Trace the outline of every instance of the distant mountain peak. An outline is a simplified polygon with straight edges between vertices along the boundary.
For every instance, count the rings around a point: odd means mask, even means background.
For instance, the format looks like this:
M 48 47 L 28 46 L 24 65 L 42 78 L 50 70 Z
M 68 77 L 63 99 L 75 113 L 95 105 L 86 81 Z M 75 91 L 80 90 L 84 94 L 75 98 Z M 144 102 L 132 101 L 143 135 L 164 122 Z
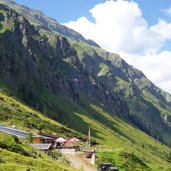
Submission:
M 86 43 L 89 45 L 93 46 L 100 47 L 97 43 L 92 40 L 88 40 L 84 38 L 81 34 L 59 23 L 54 19 L 50 17 L 47 16 L 40 11 L 38 10 L 32 9 L 24 5 L 20 5 L 15 2 L 11 0 L 0 0 L 0 3 L 8 4 L 9 7 L 13 9 L 17 11 L 17 12 L 23 16 L 31 22 L 32 25 L 33 23 L 35 27 L 40 29 L 41 28 L 48 30 L 54 31 L 57 32 L 62 35 L 75 40 L 77 41 L 81 41 Z

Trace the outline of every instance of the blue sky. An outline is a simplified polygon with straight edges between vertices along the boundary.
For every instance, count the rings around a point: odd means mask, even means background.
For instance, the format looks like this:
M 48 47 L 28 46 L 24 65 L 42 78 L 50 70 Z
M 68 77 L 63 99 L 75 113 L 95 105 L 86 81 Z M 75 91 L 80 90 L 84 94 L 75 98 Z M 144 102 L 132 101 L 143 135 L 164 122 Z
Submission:
M 25 4 L 25 5 L 35 9 L 38 9 L 45 13 L 45 14 L 54 18 L 59 22 L 61 23 L 65 23 L 72 20 L 76 20 L 78 18 L 82 16 L 87 16 L 90 20 L 92 19 L 90 14 L 89 11 L 91 9 L 97 4 L 105 2 L 107 0 L 60 0 L 60 3 L 59 0 L 14 0 L 17 2 L 21 4 Z M 167 8 L 171 5 L 171 1 L 169 0 L 136 0 L 133 2 L 137 2 L 143 13 L 144 18 L 149 21 L 150 24 L 154 24 L 157 20 L 159 16 L 166 18 L 166 16 L 164 16 L 160 10 L 163 9 Z
M 91 17 L 89 13 L 89 10 L 96 4 L 103 2 L 105 2 L 105 0 L 60 0 L 60 3 L 59 0 L 17 0 L 15 1 L 21 4 L 24 4 L 35 9 L 38 9 L 45 13 L 45 14 L 50 16 L 56 19 L 58 22 L 63 23 L 67 22 L 71 20 L 75 20 L 81 16 L 86 16 L 84 15 Z
M 171 0 L 135 0 L 131 1 L 121 0 L 72 0 L 20 0 L 16 0 L 16 2 L 41 11 L 51 17 L 82 34 L 86 38 L 94 40 L 96 42 L 104 49 L 111 52 L 117 53 L 126 60 L 126 62 L 141 70 L 149 79 L 162 89 L 171 93 L 171 72 L 170 68 L 171 64 Z

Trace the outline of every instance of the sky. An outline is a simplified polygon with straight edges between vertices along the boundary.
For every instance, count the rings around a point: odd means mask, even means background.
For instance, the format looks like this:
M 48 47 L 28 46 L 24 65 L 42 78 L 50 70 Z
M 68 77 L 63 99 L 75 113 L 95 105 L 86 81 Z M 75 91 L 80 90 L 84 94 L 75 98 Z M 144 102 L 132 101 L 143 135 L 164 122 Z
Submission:
M 18 3 L 27 5 L 29 7 L 40 10 L 47 15 L 55 19 L 59 22 L 79 32 L 86 38 L 91 39 L 98 43 L 102 48 L 110 52 L 118 53 L 126 62 L 141 70 L 151 81 L 164 90 L 171 93 L 171 21 L 171 0 L 94 0 L 53 0 L 16 0 Z

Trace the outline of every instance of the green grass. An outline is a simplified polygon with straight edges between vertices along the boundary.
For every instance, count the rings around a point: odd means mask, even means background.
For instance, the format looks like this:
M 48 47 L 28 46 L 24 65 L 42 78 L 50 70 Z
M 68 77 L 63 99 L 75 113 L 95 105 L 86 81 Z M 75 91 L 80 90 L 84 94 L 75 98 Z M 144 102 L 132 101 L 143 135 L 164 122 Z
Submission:
M 26 157 L 16 153 L 5 150 L 4 150 L 0 148 L 0 157 L 3 162 L 1 162 L 0 166 L 0 170 L 3 171 L 20 171 L 25 170 L 29 168 L 32 170 L 37 171 L 44 171 L 55 170 L 60 171 L 65 169 L 67 171 L 72 171 L 76 170 L 72 168 L 68 165 L 61 163 L 58 162 L 54 160 L 40 152 L 39 152 L 41 155 L 41 157 L 35 158 Z
M 115 166 L 121 171 L 141 171 L 170 171 L 171 168 L 163 165 L 159 165 L 148 163 L 147 159 L 144 163 L 144 159 L 143 161 L 142 158 L 138 157 L 136 153 L 133 152 L 135 151 L 130 152 L 120 151 L 111 151 L 109 152 L 96 152 L 97 160 L 97 166 L 102 163 L 110 163 L 114 166 Z
M 86 141 L 86 137 L 89 125 L 91 126 L 91 130 L 92 140 L 96 144 L 95 148 L 100 151 L 105 149 L 110 151 L 120 158 L 123 156 L 119 156 L 120 152 L 125 152 L 129 154 L 134 151 L 137 157 L 151 168 L 154 170 L 159 167 L 165 168 L 169 168 L 170 164 L 168 161 L 168 157 L 170 149 L 152 138 L 136 128 L 121 120 L 117 117 L 105 111 L 99 106 L 83 96 L 81 96 L 81 102 L 80 106 L 70 101 L 67 97 L 63 96 L 56 96 L 49 92 L 43 92 L 39 93 L 39 97 L 46 107 L 46 113 L 56 111 L 55 113 L 51 113 L 53 116 L 56 112 L 60 122 L 67 126 L 64 126 L 44 116 L 40 113 L 24 105 L 12 97 L 9 96 L 2 91 L 0 93 L 0 111 L 1 115 L 0 123 L 8 126 L 12 126 L 15 122 L 17 128 L 20 128 L 34 132 L 39 129 L 38 124 L 43 125 L 41 129 L 47 132 L 54 132 L 54 133 L 66 136 L 76 136 L 80 137 Z M 118 163 L 121 160 L 117 159 Z M 29 123 L 29 125 L 25 123 Z
M 72 47 L 74 47 L 77 53 L 77 57 L 78 56 L 80 61 L 82 61 L 84 57 L 85 54 L 89 55 L 91 58 L 96 52 L 93 48 L 93 46 L 90 46 L 85 43 L 80 41 L 78 42 L 74 41 L 76 40 L 68 39 L 68 40 Z
M 65 163 L 63 159 L 62 161 L 62 156 L 56 153 L 53 154 L 53 158 L 56 154 L 55 159 L 52 159 L 52 153 L 51 155 L 47 155 L 44 153 L 35 149 L 30 147 L 27 143 L 20 140 L 15 137 L 6 135 L 0 134 L 0 170 L 3 171 L 20 171 L 25 170 L 29 168 L 32 170 L 37 171 L 62 170 L 70 171 L 74 171 L 76 169 L 72 169 L 66 161 Z
M 101 69 L 97 76 L 100 77 L 101 76 L 105 76 L 109 73 L 110 69 L 109 66 L 105 65 L 107 64 L 101 63 L 99 66 L 100 70 Z
M 153 165 L 160 166 L 165 168 L 170 167 L 170 166 L 169 162 L 167 162 L 169 150 L 169 148 L 168 148 L 147 135 L 139 130 L 132 127 L 128 124 L 106 112 L 102 109 L 94 104 L 95 105 L 91 104 L 91 110 L 89 110 L 89 114 L 92 118 L 96 118 L 101 116 L 101 122 L 97 123 L 95 123 L 95 121 L 91 123 L 93 130 L 96 130 L 96 136 L 98 140 L 97 141 L 101 144 L 105 144 L 103 143 L 104 141 L 106 146 L 100 147 L 99 146 L 100 150 L 105 149 L 105 148 L 109 149 L 116 154 L 123 151 L 129 153 L 130 153 L 135 150 L 136 155 L 144 162 L 148 164 L 153 169 Z
M 28 131 L 35 132 L 41 131 L 52 132 L 63 135 L 68 134 L 73 134 L 72 130 L 69 129 L 65 127 L 59 123 L 50 119 L 49 118 L 42 115 L 41 113 L 34 110 L 18 101 L 13 97 L 8 95 L 1 89 L 0 90 L 0 124 L 6 124 L 4 125 L 10 126 L 14 125 L 19 129 L 24 129 Z
M 87 133 L 89 124 L 91 128 L 92 141 L 98 144 L 94 147 L 98 150 L 106 149 L 110 150 L 117 155 L 120 152 L 125 152 L 129 154 L 134 151 L 138 159 L 145 163 L 154 171 L 154 166 L 158 167 L 169 168 L 171 166 L 168 160 L 168 157 L 170 149 L 152 138 L 138 129 L 133 127 L 129 124 L 123 121 L 117 117 L 105 111 L 99 106 L 83 96 L 81 96 L 81 103 L 79 107 L 77 104 L 71 102 L 67 97 L 63 96 L 56 96 L 49 92 L 43 92 L 40 95 L 41 98 L 46 97 L 46 101 L 50 102 L 50 109 L 55 108 L 58 114 L 61 121 L 71 129 L 75 131 L 85 135 L 81 137 L 85 140 Z
M 147 171 L 151 170 L 149 166 L 140 159 L 137 155 L 132 152 L 131 153 L 125 152 L 121 151 L 123 152 L 107 152 L 103 153 L 101 152 L 97 152 L 97 165 L 100 165 L 98 164 L 107 162 L 111 163 L 113 166 L 117 166 L 117 168 L 121 171 L 127 170 L 128 171 L 133 171 L 131 170 L 138 171 Z
M 14 25 L 14 23 L 12 19 L 8 20 L 10 21 L 0 21 L 0 32 L 1 34 L 8 30 L 11 31 Z M 7 12 L 1 9 L 0 11 L 0 15 L 4 14 L 5 13 Z

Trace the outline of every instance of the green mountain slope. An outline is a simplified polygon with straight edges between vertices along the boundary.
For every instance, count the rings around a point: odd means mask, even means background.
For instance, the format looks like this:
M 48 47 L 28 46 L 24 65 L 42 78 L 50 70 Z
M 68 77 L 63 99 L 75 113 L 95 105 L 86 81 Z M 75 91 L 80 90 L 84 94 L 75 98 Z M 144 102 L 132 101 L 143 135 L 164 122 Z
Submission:
M 67 57 L 64 62 L 70 64 L 74 65 L 81 73 L 83 69 L 85 74 L 92 76 L 91 81 L 94 82 L 98 81 L 106 90 L 112 94 L 118 97 L 114 100 L 120 99 L 121 104 L 122 108 L 126 109 L 124 112 L 118 109 L 118 104 L 113 108 L 111 104 L 106 107 L 106 104 L 104 105 L 110 112 L 117 114 L 142 130 L 159 140 L 169 145 L 171 140 L 170 135 L 171 130 L 170 128 L 171 122 L 170 124 L 171 100 L 171 96 L 157 87 L 146 78 L 143 73 L 125 63 L 117 54 L 112 54 L 98 48 L 96 44 L 87 42 L 79 33 L 73 31 L 62 25 L 61 25 L 54 20 L 46 16 L 39 11 L 33 10 L 28 8 L 24 6 L 21 6 L 12 1 L 1 0 L 2 3 L 6 3 L 12 8 L 18 11 L 21 15 L 25 17 L 39 30 L 42 35 L 46 35 L 50 44 L 53 48 L 57 48 L 56 43 L 57 40 L 55 34 L 49 31 L 52 31 L 65 36 L 70 39 L 71 46 L 67 44 L 65 40 L 65 45 L 69 47 L 69 49 L 75 48 L 76 52 L 72 51 L 67 53 L 76 53 L 74 54 L 63 54 L 66 55 L 71 55 L 74 60 Z M 85 43 L 96 46 L 97 47 L 89 46 Z M 103 99 L 99 103 L 105 103 Z M 77 55 L 78 59 L 73 58 Z M 65 72 L 69 72 L 65 70 L 66 65 L 64 68 Z M 74 79 L 73 73 L 71 78 Z M 75 77 L 79 77 L 76 74 Z M 117 108 L 116 110 L 112 110 L 115 108 Z M 49 54 L 52 56 L 54 54 Z M 100 98 L 96 98 L 96 100 Z M 128 110 L 126 113 L 127 108 Z
M 79 59 L 85 67 L 85 68 L 89 68 L 89 72 L 94 74 L 92 75 L 107 89 L 108 93 L 112 93 L 117 96 L 125 102 L 129 110 L 129 113 L 127 117 L 119 114 L 120 117 L 127 120 L 145 132 L 154 137 L 158 140 L 163 141 L 169 143 L 171 139 L 170 136 L 170 121 L 169 121 L 171 109 L 171 97 L 170 95 L 154 85 L 150 80 L 148 80 L 142 72 L 130 66 L 122 59 L 116 54 L 109 53 L 99 48 L 89 46 L 83 43 L 78 43 L 71 40 L 70 42 L 72 46 L 76 49 Z
M 70 168 L 68 164 L 62 160 L 58 162 L 49 156 L 44 154 L 44 153 L 29 147 L 27 143 L 10 136 L 6 136 L 1 133 L 0 136 L 0 171 L 14 171 L 25 170 L 29 168 L 36 171 L 47 171 L 51 169 L 54 170 L 60 170 L 65 169 L 69 171 L 76 170 L 71 168 Z M 58 123 L 54 121 L 47 118 L 40 113 L 30 108 L 18 101 L 16 99 L 0 88 L 0 124 L 2 124 L 10 127 L 13 125 L 15 125 L 17 129 L 24 130 L 34 133 L 38 133 L 40 131 L 48 132 L 49 133 L 53 133 L 62 136 L 70 136 L 68 137 L 77 136 L 81 135 L 72 131 Z
M 120 159 L 120 152 L 124 151 L 130 153 L 134 150 L 137 156 L 151 168 L 160 170 L 169 168 L 170 164 L 168 159 L 169 149 L 140 130 L 141 129 L 156 138 L 166 143 L 170 142 L 170 131 L 169 123 L 167 119 L 170 111 L 170 95 L 165 93 L 154 85 L 139 71 L 128 65 L 117 55 L 108 53 L 103 50 L 93 46 L 89 46 L 85 43 L 73 41 L 51 32 L 42 29 L 38 31 L 23 17 L 7 7 L 0 5 L 0 78 L 1 94 L 0 103 L 1 115 L 0 124 L 12 125 L 15 122 L 17 126 L 25 129 L 44 130 L 65 135 L 77 135 L 85 139 L 89 124 L 92 129 L 92 142 L 103 149 L 111 149 L 115 156 L 118 163 Z M 35 109 L 30 109 L 3 92 L 5 89 L 16 97 L 15 98 Z M 40 111 L 45 115 L 63 124 L 64 126 L 44 117 L 34 110 Z M 162 118 L 162 115 L 167 116 Z
M 169 148 L 163 145 L 149 136 L 145 134 L 139 130 L 131 126 L 127 123 L 121 120 L 117 117 L 113 117 L 112 114 L 107 113 L 101 108 L 87 99 L 83 102 L 85 110 L 82 108 L 68 100 L 63 101 L 61 96 L 59 99 L 55 96 L 52 95 L 51 99 L 57 103 L 56 107 L 67 113 L 69 112 L 68 116 L 70 125 L 74 123 L 75 127 L 73 129 L 76 131 L 73 131 L 52 120 L 47 118 L 40 113 L 26 106 L 8 94 L 1 88 L 0 97 L 0 114 L 1 112 L 0 124 L 11 126 L 15 124 L 17 129 L 23 129 L 35 133 L 39 131 L 45 131 L 50 133 L 54 133 L 61 136 L 78 136 L 85 140 L 89 124 L 91 127 L 92 142 L 97 144 L 96 147 L 97 151 L 100 150 L 111 150 L 110 154 L 114 159 L 118 166 L 122 163 L 120 160 L 124 160 L 124 156 L 120 156 L 121 152 L 126 152 L 131 155 L 133 150 L 137 157 L 147 164 L 149 168 L 152 168 L 152 170 L 163 168 L 164 169 L 170 168 L 169 158 L 168 157 L 170 152 Z M 44 160 L 48 157 L 41 158 L 37 160 L 19 155 L 9 151 L 4 150 L 0 148 L 2 157 L 1 158 L 2 162 L 6 163 L 1 165 L 2 169 L 10 170 L 10 168 L 16 170 L 20 165 L 20 168 L 26 168 L 31 167 L 26 163 L 30 162 L 33 163 L 34 168 L 34 161 L 39 163 L 35 169 L 41 168 L 41 160 Z M 59 164 L 61 168 L 65 168 L 65 165 Z M 54 168 L 57 167 L 52 161 L 52 165 Z M 46 159 L 48 160 L 46 168 L 48 168 L 48 162 L 50 162 L 50 159 Z M 18 159 L 22 162 L 17 164 Z M 88 105 L 87 100 L 91 103 Z M 137 167 L 139 167 L 139 163 L 137 163 Z M 10 142 L 8 141 L 4 140 L 4 142 Z M 4 156 L 10 156 L 7 158 Z
M 42 152 L 39 151 L 32 148 L 27 145 L 27 143 L 21 141 L 16 138 L 0 134 L 0 170 L 3 171 L 17 171 L 31 169 L 29 170 L 41 171 L 58 170 L 75 171 L 75 169 L 71 168 L 67 162 L 63 160 L 63 162 L 58 162 Z M 60 155 L 59 154 L 57 160 L 61 159 Z M 17 149 L 17 154 L 16 152 Z
M 95 101 L 101 104 L 109 111 L 116 114 L 147 133 L 156 139 L 169 145 L 171 140 L 170 134 L 171 134 L 170 122 L 171 102 L 171 96 L 157 87 L 146 78 L 143 73 L 129 65 L 116 54 L 109 53 L 97 47 L 96 44 L 90 44 L 96 46 L 89 46 L 85 40 L 80 37 L 79 33 L 73 32 L 66 27 L 61 25 L 52 19 L 49 18 L 39 11 L 33 10 L 23 6 L 21 6 L 12 1 L 1 0 L 1 2 L 7 4 L 29 20 L 39 31 L 40 35 L 47 37 L 49 43 L 51 47 L 43 47 L 48 49 L 47 52 L 43 52 L 41 55 L 44 53 L 51 58 L 51 63 L 57 63 L 53 61 L 53 56 L 61 56 L 63 64 L 60 63 L 60 68 L 69 81 L 68 86 L 74 87 L 74 95 L 69 91 L 69 97 L 74 96 L 78 96 L 79 92 L 83 90 L 85 94 L 90 90 L 88 95 L 93 97 Z M 95 97 L 92 89 L 97 87 L 99 84 L 103 90 L 103 96 L 98 92 Z M 63 38 L 59 38 L 59 33 L 67 37 L 71 45 Z M 33 35 L 39 42 L 41 38 L 37 35 Z M 110 98 L 106 97 L 108 92 L 113 96 Z M 87 79 L 91 85 L 91 88 L 87 86 Z M 60 47 L 63 51 L 59 54 Z M 110 104 L 112 100 L 116 104 Z M 77 80 L 78 85 L 73 81 Z M 65 87 L 61 88 L 66 92 Z M 56 92 L 57 87 L 53 88 Z M 73 64 L 75 68 L 71 68 Z M 81 71 L 81 75 L 77 73 Z M 85 79 L 82 80 L 82 75 Z M 43 48 L 39 46 L 38 49 Z M 57 79 L 61 81 L 61 78 Z

